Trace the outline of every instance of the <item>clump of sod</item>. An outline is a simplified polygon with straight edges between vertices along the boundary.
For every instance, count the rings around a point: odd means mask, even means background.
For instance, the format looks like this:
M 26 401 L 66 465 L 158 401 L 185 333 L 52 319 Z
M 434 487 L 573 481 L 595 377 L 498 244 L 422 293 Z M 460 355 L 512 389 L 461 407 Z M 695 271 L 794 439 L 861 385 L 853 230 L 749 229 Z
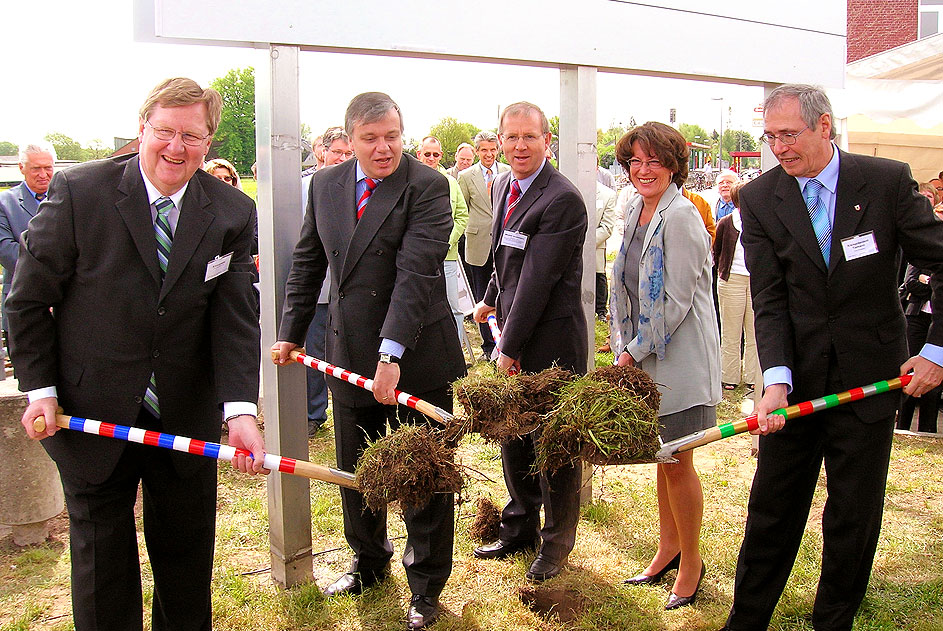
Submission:
M 498 508 L 490 498 L 486 496 L 478 497 L 476 504 L 476 512 L 475 519 L 469 530 L 469 536 L 474 540 L 483 543 L 489 543 L 494 541 L 498 538 L 500 522 L 500 512 Z
M 661 396 L 657 386 L 645 371 L 633 366 L 623 366 L 610 365 L 599 367 L 589 373 L 589 377 L 595 380 L 608 382 L 626 390 L 637 397 L 657 414 L 660 404 Z
M 502 373 L 492 367 L 456 381 L 453 387 L 457 398 L 466 411 L 467 418 L 458 421 L 461 433 L 473 432 L 478 433 L 485 439 L 499 442 L 518 437 L 531 431 L 541 422 L 541 417 L 552 409 L 555 403 L 555 393 L 572 378 L 572 374 L 557 367 L 552 367 L 533 375 L 523 374 L 512 376 Z M 460 430 L 451 429 L 452 434 Z
M 629 390 L 605 381 L 597 381 L 587 375 L 571 382 L 559 393 L 557 405 L 546 417 L 536 448 L 536 466 L 539 470 L 551 472 L 582 460 L 594 464 L 606 465 L 651 462 L 660 446 L 658 435 L 659 428 L 656 411 Z
M 404 425 L 368 446 L 360 458 L 355 473 L 355 480 L 364 497 L 365 504 L 373 510 L 379 510 L 397 501 L 404 509 L 424 506 L 436 492 L 456 493 L 462 489 L 462 478 L 454 462 L 454 449 L 445 446 L 438 438 L 435 431 L 425 425 Z

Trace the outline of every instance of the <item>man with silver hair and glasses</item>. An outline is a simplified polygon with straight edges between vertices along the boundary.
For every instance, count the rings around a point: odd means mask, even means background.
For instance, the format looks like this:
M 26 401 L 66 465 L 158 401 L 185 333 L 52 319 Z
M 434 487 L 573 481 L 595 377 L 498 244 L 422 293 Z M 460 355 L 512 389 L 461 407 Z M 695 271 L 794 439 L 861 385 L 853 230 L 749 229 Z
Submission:
M 9 293 L 17 259 L 22 234 L 31 218 L 36 214 L 40 203 L 45 197 L 53 175 L 56 156 L 55 149 L 47 142 L 29 143 L 19 151 L 18 162 L 19 169 L 24 178 L 23 182 L 5 191 L 0 192 L 0 264 L 3 268 L 2 301 L 2 327 L 5 339 L 7 331 L 6 299 Z M 0 365 L 0 379 L 4 379 L 5 375 Z
M 153 575 L 152 628 L 156 631 L 209 631 L 217 490 L 217 462 L 209 458 L 56 428 L 55 417 L 59 404 L 70 415 L 219 442 L 221 415 L 228 424 L 229 445 L 251 451 L 256 459 L 235 455 L 232 465 L 245 472 L 260 472 L 265 448 L 256 423 L 260 355 L 255 266 L 250 256 L 256 219 L 255 205 L 247 195 L 200 169 L 220 119 L 221 95 L 186 78 L 173 78 L 156 85 L 139 111 L 140 153 L 81 164 L 57 173 L 41 206 L 25 234 L 8 303 L 11 347 L 20 387 L 31 401 L 21 420 L 31 438 L 39 439 L 59 468 L 69 514 L 74 628 L 78 631 L 139 631 L 143 628 L 142 593 L 135 510 L 138 488 L 142 488 L 145 541 Z M 43 431 L 35 432 L 32 422 L 45 417 Z
M 734 631 L 766 629 L 794 564 L 824 460 L 828 497 L 822 514 L 822 568 L 811 621 L 817 631 L 849 630 L 866 591 L 881 526 L 884 495 L 898 396 L 885 394 L 819 412 L 814 419 L 785 422 L 782 416 L 769 414 L 777 408 L 912 372 L 913 378 L 903 391 L 918 397 L 943 379 L 943 247 L 943 223 L 935 220 L 928 200 L 919 194 L 908 166 L 902 162 L 843 152 L 836 147 L 831 106 L 822 88 L 791 83 L 772 90 L 764 104 L 764 140 L 780 164 L 739 190 L 743 244 L 751 281 L 759 356 L 766 390 L 756 409 L 760 438 L 758 463 L 749 502 L 745 534 L 738 561 L 733 604 L 725 628 Z M 931 271 L 933 321 L 926 345 L 908 359 L 904 320 L 897 293 L 898 248 L 909 262 Z
M 447 178 L 403 153 L 403 122 L 398 105 L 386 94 L 370 92 L 356 96 L 347 107 L 345 124 L 356 159 L 317 172 L 312 182 L 301 236 L 294 252 L 277 342 L 272 348 L 280 365 L 290 363 L 289 354 L 303 339 L 314 311 L 319 288 L 329 267 L 331 284 L 326 349 L 327 361 L 374 378 L 373 393 L 329 376 L 338 467 L 353 472 L 366 445 L 402 423 L 423 424 L 427 420 L 413 409 L 397 405 L 393 388 L 400 388 L 447 410 L 452 410 L 451 382 L 465 373 L 464 363 L 447 297 L 443 267 L 452 221 Z M 454 501 L 452 494 L 436 494 L 426 505 L 403 509 L 408 536 L 402 560 L 412 596 L 407 613 L 407 629 L 425 629 L 439 616 L 438 598 L 450 574 L 452 562 Z M 355 595 L 385 579 L 394 548 L 387 536 L 387 512 L 365 508 L 362 493 L 341 488 L 345 536 L 355 555 L 349 570 L 324 590 L 326 596 Z
M 469 282 L 475 300 L 479 302 L 483 298 L 493 271 L 493 260 L 491 252 L 491 232 L 493 217 L 491 189 L 497 175 L 509 170 L 508 165 L 497 161 L 499 151 L 497 134 L 490 131 L 481 131 L 474 138 L 475 151 L 479 159 L 478 163 L 459 174 L 458 182 L 468 207 L 468 221 L 465 231 L 464 258 Z M 494 350 L 495 344 L 487 324 L 481 324 L 480 329 L 484 359 L 488 359 Z

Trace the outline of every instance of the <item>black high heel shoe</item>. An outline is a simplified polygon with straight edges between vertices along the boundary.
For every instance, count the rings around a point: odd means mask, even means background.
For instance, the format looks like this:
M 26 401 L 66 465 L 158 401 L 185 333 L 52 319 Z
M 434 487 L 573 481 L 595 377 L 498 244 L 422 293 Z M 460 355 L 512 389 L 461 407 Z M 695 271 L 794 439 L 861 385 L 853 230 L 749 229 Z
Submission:
M 681 553 L 680 552 L 659 571 L 654 575 L 639 574 L 633 577 L 624 580 L 624 584 L 631 585 L 642 585 L 656 583 L 660 581 L 668 571 L 678 569 L 680 564 Z
M 695 600 L 702 581 L 706 572 L 706 566 L 702 560 L 702 566 L 698 581 L 694 591 L 690 596 L 682 597 L 678 596 L 672 591 L 665 606 L 665 610 L 674 610 L 692 604 Z

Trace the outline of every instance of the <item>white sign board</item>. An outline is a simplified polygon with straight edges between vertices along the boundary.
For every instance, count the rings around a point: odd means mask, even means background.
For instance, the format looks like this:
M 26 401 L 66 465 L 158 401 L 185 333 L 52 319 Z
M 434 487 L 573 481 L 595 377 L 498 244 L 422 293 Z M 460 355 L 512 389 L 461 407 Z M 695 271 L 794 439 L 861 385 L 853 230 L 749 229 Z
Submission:
M 550 66 L 591 66 L 606 71 L 728 81 L 747 84 L 801 82 L 841 87 L 844 74 L 846 22 L 845 0 L 793 0 L 787 3 L 746 0 L 652 0 L 643 3 L 620 0 L 522 0 L 501 4 L 485 18 L 480 4 L 444 2 L 440 0 L 360 0 L 353 2 L 242 0 L 135 0 L 136 37 L 138 41 L 253 46 L 275 43 L 321 51 L 348 52 Z

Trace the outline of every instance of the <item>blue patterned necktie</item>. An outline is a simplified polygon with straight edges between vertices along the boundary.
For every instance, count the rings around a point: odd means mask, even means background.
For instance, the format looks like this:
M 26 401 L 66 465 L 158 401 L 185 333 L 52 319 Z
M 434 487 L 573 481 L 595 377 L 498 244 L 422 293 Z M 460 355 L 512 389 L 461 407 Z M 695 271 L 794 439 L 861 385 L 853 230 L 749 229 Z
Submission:
M 826 206 L 818 196 L 823 187 L 822 183 L 815 179 L 811 179 L 806 183 L 803 193 L 815 234 L 827 268 L 829 264 L 831 239 L 831 227 Z
M 169 213 L 175 206 L 173 201 L 167 197 L 160 197 L 155 203 L 157 215 L 154 226 L 161 280 L 165 277 L 168 265 L 173 236 L 168 217 Z M 160 419 L 160 410 L 157 393 L 155 376 L 152 372 L 144 397 L 144 403 L 147 408 L 156 418 Z

